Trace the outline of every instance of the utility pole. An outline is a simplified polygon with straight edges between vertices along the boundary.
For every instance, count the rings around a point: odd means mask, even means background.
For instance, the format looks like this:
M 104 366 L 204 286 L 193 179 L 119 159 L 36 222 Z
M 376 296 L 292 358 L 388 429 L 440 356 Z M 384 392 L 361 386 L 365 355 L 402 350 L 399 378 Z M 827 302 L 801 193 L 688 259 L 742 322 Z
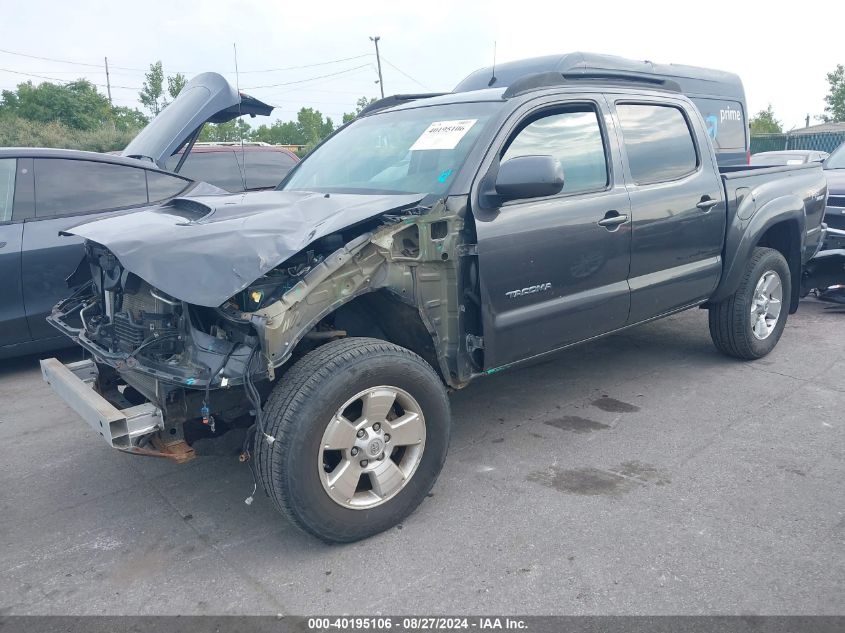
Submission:
M 374 42 L 376 52 L 379 81 L 380 90 L 381 94 L 381 98 L 384 98 L 384 90 L 382 77 L 382 73 L 380 61 L 379 50 L 378 43 L 380 39 L 380 36 L 370 36 L 370 40 Z
M 105 71 L 107 83 L 107 87 L 108 97 L 110 105 L 113 105 L 110 85 L 110 78 L 109 73 L 108 60 L 105 56 Z

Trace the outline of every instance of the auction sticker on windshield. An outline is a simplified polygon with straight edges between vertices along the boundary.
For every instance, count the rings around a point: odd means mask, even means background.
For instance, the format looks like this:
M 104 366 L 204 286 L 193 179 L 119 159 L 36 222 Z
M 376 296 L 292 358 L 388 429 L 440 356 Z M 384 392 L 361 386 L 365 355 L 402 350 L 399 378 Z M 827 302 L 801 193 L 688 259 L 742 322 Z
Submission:
M 411 151 L 422 150 L 450 150 L 455 148 L 460 141 L 477 121 L 477 119 L 470 119 L 468 120 L 438 121 L 431 123 L 410 148 Z

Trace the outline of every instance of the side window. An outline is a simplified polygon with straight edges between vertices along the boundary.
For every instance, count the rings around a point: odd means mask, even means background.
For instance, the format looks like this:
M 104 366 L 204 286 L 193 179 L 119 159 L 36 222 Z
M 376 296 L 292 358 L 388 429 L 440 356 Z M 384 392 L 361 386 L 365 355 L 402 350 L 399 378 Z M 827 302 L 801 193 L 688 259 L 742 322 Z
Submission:
M 240 168 L 233 151 L 228 148 L 222 151 L 202 152 L 191 151 L 178 174 L 198 181 L 203 181 L 232 192 L 239 192 L 244 190 Z M 168 168 L 174 168 L 182 154 L 175 154 L 167 163 Z
M 617 104 L 616 108 L 619 119 L 632 177 L 637 184 L 646 184 L 672 180 L 693 172 L 697 166 L 697 153 L 686 118 L 679 108 L 671 106 L 639 104 Z
M 243 154 L 244 175 L 248 189 L 272 188 L 278 185 L 295 164 L 296 160 L 286 153 L 279 151 L 251 151 L 247 149 Z M 240 159 L 240 152 L 236 149 L 236 155 Z
M 502 162 L 515 157 L 531 155 L 551 155 L 558 159 L 563 167 L 564 177 L 563 193 L 573 193 L 605 188 L 608 182 L 608 172 L 604 146 L 597 113 L 592 107 L 584 107 L 555 113 L 542 115 L 530 122 L 521 129 L 506 148 L 501 159 Z
M 35 217 L 51 217 L 91 211 L 106 210 L 146 204 L 147 198 L 145 170 L 121 165 L 84 160 L 39 158 L 35 160 Z
M 146 171 L 147 181 L 148 198 L 150 203 L 159 202 L 174 197 L 186 189 L 191 182 L 180 177 L 169 175 L 154 171 Z
M 17 167 L 17 160 L 13 158 L 9 159 L 0 159 L 0 222 L 6 222 L 11 220 L 15 187 L 15 179 Z

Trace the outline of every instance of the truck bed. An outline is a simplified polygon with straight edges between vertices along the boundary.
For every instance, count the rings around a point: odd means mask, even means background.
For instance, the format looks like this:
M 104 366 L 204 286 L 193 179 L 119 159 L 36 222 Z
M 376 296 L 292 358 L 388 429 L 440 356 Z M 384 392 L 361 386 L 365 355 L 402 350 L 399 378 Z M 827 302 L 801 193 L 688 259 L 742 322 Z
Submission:
M 805 212 L 805 224 L 803 228 L 803 262 L 807 261 L 814 255 L 821 240 L 821 226 L 824 213 L 827 190 L 825 177 L 820 163 L 808 163 L 801 165 L 779 166 L 728 166 L 719 168 L 726 196 L 728 219 L 728 241 L 731 236 L 730 226 L 735 218 L 745 222 L 762 210 L 770 203 L 782 204 L 785 197 L 801 198 Z
M 782 239 L 791 241 L 787 246 L 796 249 L 796 267 L 793 273 L 794 280 L 800 279 L 801 267 L 813 257 L 820 246 L 823 235 L 821 230 L 827 195 L 827 186 L 821 163 L 809 163 L 804 165 L 782 166 L 728 166 L 719 168 L 725 195 L 727 219 L 723 260 L 725 264 L 721 285 L 731 287 L 731 278 L 738 274 L 738 265 L 746 260 L 751 249 L 770 228 L 782 220 L 785 210 L 792 209 L 791 222 L 796 225 L 797 244 L 785 235 Z M 797 283 L 793 303 L 797 305 Z M 717 289 L 716 300 L 723 298 Z

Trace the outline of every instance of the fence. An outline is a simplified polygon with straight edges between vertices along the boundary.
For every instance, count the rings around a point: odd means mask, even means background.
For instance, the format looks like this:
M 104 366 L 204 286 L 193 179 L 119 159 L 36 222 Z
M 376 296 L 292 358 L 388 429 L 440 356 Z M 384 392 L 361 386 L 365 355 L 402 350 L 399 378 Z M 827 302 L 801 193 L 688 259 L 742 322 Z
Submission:
M 750 149 L 752 154 L 767 151 L 792 150 L 811 150 L 831 152 L 845 141 L 845 132 L 824 132 L 803 134 L 799 131 L 786 133 L 757 135 L 751 137 Z

